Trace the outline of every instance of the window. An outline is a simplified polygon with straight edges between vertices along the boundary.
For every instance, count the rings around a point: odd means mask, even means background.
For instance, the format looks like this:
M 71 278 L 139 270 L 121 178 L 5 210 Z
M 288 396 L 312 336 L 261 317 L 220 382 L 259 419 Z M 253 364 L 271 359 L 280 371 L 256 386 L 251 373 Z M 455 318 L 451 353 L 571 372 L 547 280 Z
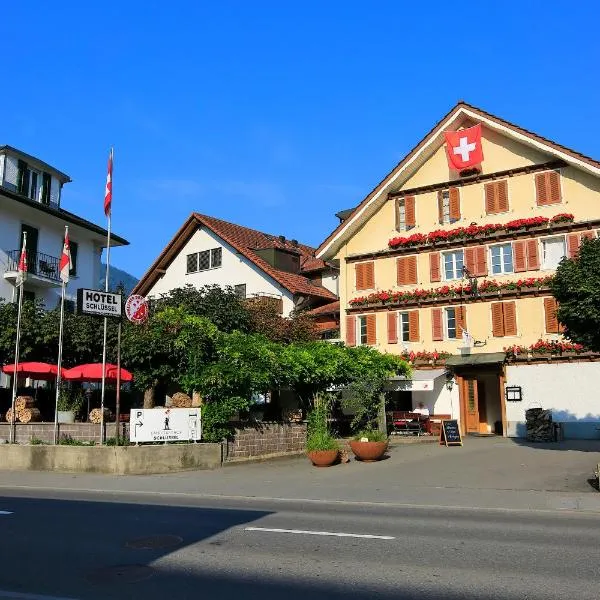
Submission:
M 222 266 L 222 248 L 214 248 L 216 249 L 207 250 L 197 253 L 187 255 L 186 265 L 188 274 L 220 267 Z
M 70 245 L 71 267 L 69 273 L 72 277 L 77 275 L 77 267 L 78 249 L 78 245 L 76 242 L 70 241 Z
M 359 336 L 358 334 L 359 345 L 366 345 L 368 338 L 368 331 L 367 316 L 358 317 Z
M 397 229 L 400 231 L 406 231 L 406 214 L 405 199 L 398 199 L 398 225 Z
M 410 335 L 409 312 L 399 312 L 399 336 L 401 341 L 406 342 L 410 342 Z
M 375 287 L 374 278 L 374 262 L 370 261 L 371 262 L 359 263 L 355 264 L 355 280 L 356 290 L 372 289 Z
M 517 335 L 516 310 L 516 305 L 514 301 L 509 302 L 497 302 L 491 304 L 492 318 L 492 332 L 494 337 L 498 337 L 513 336 Z
M 485 184 L 484 188 L 485 194 L 485 209 L 487 214 L 494 214 L 506 212 L 509 210 L 508 196 L 508 189 L 507 180 L 501 180 Z
M 462 279 L 463 275 L 464 254 L 463 250 L 444 253 L 444 270 L 445 280 Z
M 456 339 L 460 337 L 457 333 L 457 321 L 456 308 L 444 308 L 445 322 L 445 334 L 447 339 Z
M 50 204 L 51 192 L 51 176 L 47 173 L 43 173 L 43 175 L 41 201 L 43 204 L 48 205 Z
M 555 270 L 560 262 L 566 255 L 565 239 L 562 237 L 550 238 L 542 240 L 543 268 Z
M 399 231 L 405 231 L 414 228 L 416 225 L 415 202 L 415 198 L 413 195 L 397 199 L 396 222 L 396 229 Z
M 245 299 L 246 297 L 246 284 L 238 284 L 234 286 L 234 291 L 236 296 L 241 299 Z
M 491 268 L 492 274 L 496 275 L 510 273 L 514 272 L 513 260 L 512 244 L 508 243 L 508 244 L 497 245 L 490 248 L 491 264 Z
M 560 174 L 556 171 L 550 171 L 542 173 L 536 174 L 535 178 L 536 198 L 536 203 L 539 206 L 561 203 L 561 193 Z
M 442 224 L 450 224 L 450 194 L 449 190 L 443 190 L 441 194 L 441 213 L 442 221 L 441 219 Z
M 20 160 L 18 162 L 17 187 L 17 191 L 21 194 L 37 201 L 44 198 L 44 196 L 46 181 L 46 174 L 41 172 L 30 169 L 28 165 L 24 161 Z

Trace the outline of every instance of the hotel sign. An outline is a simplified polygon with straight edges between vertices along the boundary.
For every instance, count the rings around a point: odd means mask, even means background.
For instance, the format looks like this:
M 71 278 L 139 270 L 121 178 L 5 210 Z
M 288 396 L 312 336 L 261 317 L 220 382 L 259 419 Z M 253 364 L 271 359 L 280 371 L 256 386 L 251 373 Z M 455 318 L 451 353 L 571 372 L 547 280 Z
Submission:
M 79 288 L 77 292 L 77 313 L 82 314 L 106 317 L 113 317 L 120 318 L 122 314 L 122 296 L 118 294 L 89 289 Z

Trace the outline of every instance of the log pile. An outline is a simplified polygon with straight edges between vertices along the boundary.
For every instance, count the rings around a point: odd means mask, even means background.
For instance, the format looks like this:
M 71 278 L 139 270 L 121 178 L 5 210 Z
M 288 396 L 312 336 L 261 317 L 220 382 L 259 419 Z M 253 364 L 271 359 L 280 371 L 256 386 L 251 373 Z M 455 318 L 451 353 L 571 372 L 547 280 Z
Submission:
M 94 424 L 100 424 L 102 421 L 102 412 L 100 408 L 95 408 L 90 411 L 89 417 L 89 421 Z M 105 407 L 104 412 L 104 423 L 110 421 L 111 417 L 111 411 Z
M 171 408 L 188 408 L 192 407 L 192 398 L 188 395 L 182 392 L 178 392 L 172 395 L 171 402 Z
M 10 423 L 17 421 L 23 423 L 37 422 L 41 421 L 41 412 L 35 405 L 36 403 L 34 398 L 30 396 L 20 396 L 15 399 L 15 407 L 14 416 L 12 408 L 9 408 L 6 414 L 6 421 Z
M 555 440 L 554 431 L 554 425 L 552 419 L 552 411 L 540 408 L 533 408 L 525 411 L 526 423 L 526 436 L 528 441 L 537 442 L 551 442 Z

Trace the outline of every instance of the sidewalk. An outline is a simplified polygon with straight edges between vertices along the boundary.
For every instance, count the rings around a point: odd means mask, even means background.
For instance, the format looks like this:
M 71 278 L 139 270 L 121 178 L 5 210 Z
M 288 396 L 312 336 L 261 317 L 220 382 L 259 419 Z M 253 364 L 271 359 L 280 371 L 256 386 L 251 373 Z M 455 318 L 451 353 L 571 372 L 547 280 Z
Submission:
M 590 484 L 596 464 L 600 461 L 600 442 L 563 443 L 545 446 L 527 446 L 502 438 L 484 439 L 466 439 L 463 447 L 441 447 L 436 444 L 415 444 L 390 446 L 390 458 L 381 462 L 367 464 L 354 461 L 326 469 L 313 468 L 303 456 L 269 462 L 233 465 L 214 471 L 200 471 L 151 476 L 117 476 L 41 473 L 2 473 L 0 481 L 0 496 L 3 488 L 32 489 L 44 488 L 50 496 L 56 490 L 97 491 L 116 494 L 130 492 L 157 496 L 250 498 L 406 505 L 458 507 L 478 509 L 531 510 L 568 510 L 600 512 L 600 495 Z

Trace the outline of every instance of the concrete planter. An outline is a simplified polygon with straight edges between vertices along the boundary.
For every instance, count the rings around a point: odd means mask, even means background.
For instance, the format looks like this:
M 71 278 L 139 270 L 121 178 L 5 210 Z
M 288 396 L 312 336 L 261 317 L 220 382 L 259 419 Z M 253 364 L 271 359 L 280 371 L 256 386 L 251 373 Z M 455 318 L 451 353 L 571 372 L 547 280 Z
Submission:
M 58 414 L 58 423 L 64 423 L 62 424 L 70 423 L 74 423 L 75 421 L 75 415 L 74 411 L 60 411 L 59 409 Z
M 338 461 L 339 457 L 339 450 L 317 450 L 307 452 L 307 456 L 315 467 L 328 467 L 334 465 Z

